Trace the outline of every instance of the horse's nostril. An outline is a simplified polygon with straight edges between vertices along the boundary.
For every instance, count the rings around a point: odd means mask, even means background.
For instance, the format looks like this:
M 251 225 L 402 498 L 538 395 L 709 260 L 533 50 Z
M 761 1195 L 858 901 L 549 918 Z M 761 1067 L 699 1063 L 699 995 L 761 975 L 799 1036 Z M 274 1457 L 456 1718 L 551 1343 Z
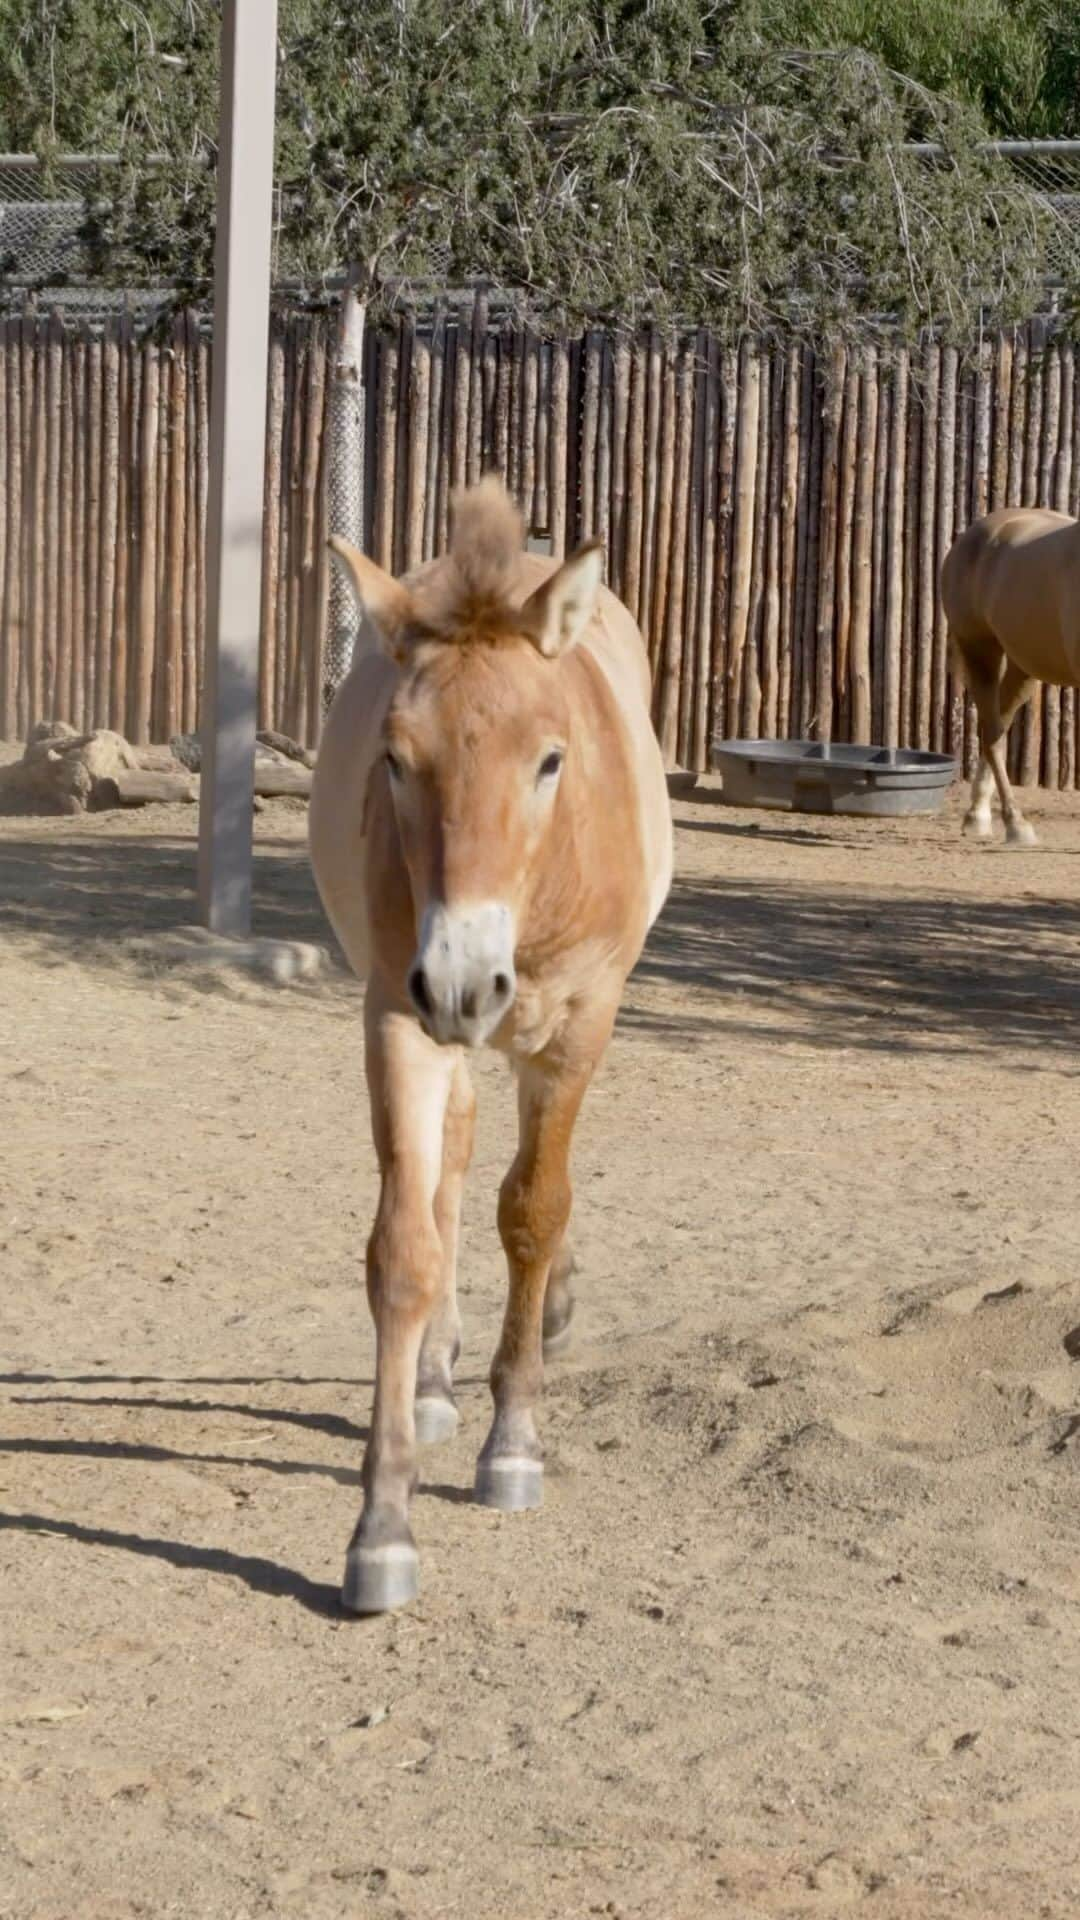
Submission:
M 461 1013 L 464 1018 L 470 1020 L 475 1019 L 477 1010 L 476 992 L 471 989 L 464 989 L 461 996 Z
M 511 990 L 511 984 L 509 978 L 505 973 L 499 972 L 494 976 L 493 985 L 493 991 L 496 999 L 501 1001 L 507 998 Z
M 430 1017 L 433 1009 L 429 988 L 424 970 L 420 965 L 413 969 L 408 978 L 407 984 L 410 995 L 419 1012 L 426 1017 Z

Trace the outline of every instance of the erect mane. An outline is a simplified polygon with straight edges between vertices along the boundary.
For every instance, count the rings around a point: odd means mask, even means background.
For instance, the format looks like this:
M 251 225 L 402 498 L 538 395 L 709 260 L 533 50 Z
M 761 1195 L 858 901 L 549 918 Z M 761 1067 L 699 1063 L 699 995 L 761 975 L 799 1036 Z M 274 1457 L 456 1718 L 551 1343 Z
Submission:
M 515 628 L 515 596 L 524 537 L 523 519 L 498 476 L 487 475 L 473 488 L 456 492 L 452 501 L 452 531 L 449 551 L 443 564 L 434 569 L 421 594 L 423 626 L 443 640 L 495 640 Z

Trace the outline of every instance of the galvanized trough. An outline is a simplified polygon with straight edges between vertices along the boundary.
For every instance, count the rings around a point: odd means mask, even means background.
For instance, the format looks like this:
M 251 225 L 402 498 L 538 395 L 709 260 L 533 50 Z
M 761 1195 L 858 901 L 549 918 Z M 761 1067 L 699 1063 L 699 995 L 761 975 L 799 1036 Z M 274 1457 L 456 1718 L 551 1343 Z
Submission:
M 920 750 L 801 741 L 732 740 L 719 743 L 713 751 L 713 767 L 723 775 L 724 800 L 737 805 L 818 813 L 838 813 L 878 817 L 891 817 L 938 812 L 958 770 L 954 757 Z

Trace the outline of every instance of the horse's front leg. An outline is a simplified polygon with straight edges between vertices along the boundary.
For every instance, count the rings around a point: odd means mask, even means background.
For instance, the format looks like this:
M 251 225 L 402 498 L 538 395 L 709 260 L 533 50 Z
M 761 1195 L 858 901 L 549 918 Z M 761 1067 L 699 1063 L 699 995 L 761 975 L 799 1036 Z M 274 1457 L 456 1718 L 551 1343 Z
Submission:
M 500 1192 L 498 1221 L 509 1269 L 509 1292 L 500 1341 L 490 1375 L 495 1408 L 493 1423 L 477 1463 L 474 1492 L 478 1502 L 510 1512 L 540 1505 L 543 1485 L 542 1451 L 535 1427 L 534 1408 L 542 1387 L 545 1303 L 553 1262 L 564 1242 L 572 1201 L 569 1161 L 574 1124 L 592 1074 L 605 1048 L 616 1010 L 614 1003 L 578 1022 L 559 1050 L 526 1063 L 519 1070 L 519 1150 Z
M 368 1297 L 376 1329 L 376 1375 L 371 1427 L 363 1467 L 364 1504 L 347 1555 L 342 1597 L 345 1607 L 360 1613 L 380 1612 L 409 1602 L 418 1592 L 419 1564 L 407 1513 L 416 1478 L 416 1440 L 414 1410 L 419 1355 L 427 1323 L 440 1297 L 444 1258 L 434 1205 L 442 1172 L 444 1121 L 459 1055 L 456 1049 L 441 1049 L 423 1035 L 414 1018 L 388 1006 L 375 980 L 369 986 L 365 1013 L 367 1073 L 374 1139 L 382 1176 L 379 1204 L 367 1256 Z

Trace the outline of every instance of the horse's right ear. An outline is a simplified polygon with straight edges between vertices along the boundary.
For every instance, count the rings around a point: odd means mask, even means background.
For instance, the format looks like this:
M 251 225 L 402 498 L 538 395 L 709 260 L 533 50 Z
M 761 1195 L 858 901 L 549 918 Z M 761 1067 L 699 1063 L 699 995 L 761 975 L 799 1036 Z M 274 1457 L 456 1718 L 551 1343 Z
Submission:
M 329 537 L 328 546 L 345 571 L 353 587 L 361 612 L 370 621 L 382 650 L 400 665 L 405 658 L 405 633 L 414 619 L 413 603 L 408 589 L 359 551 L 351 542 L 336 534 Z

